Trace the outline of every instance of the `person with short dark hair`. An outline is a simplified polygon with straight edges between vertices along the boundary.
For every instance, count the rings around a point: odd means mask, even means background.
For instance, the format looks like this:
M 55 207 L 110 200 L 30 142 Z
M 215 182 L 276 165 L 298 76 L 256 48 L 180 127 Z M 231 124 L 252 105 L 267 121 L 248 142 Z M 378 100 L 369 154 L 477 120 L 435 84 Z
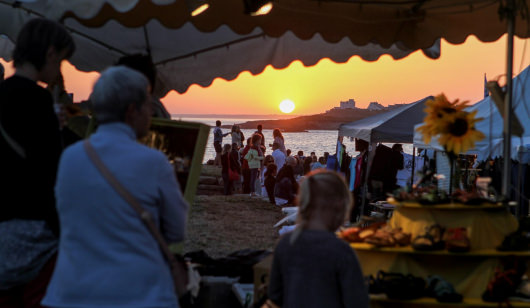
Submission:
M 286 163 L 278 172 L 276 179 L 275 189 L 274 191 L 275 197 L 283 199 L 287 201 L 287 204 L 293 204 L 296 197 L 296 194 L 298 190 L 298 184 L 295 178 L 292 166 Z
M 310 156 L 307 157 L 306 156 L 303 162 L 303 173 L 304 175 L 308 174 L 311 170 L 312 157 Z
M 255 131 L 255 135 L 256 134 L 260 135 L 262 139 L 261 138 L 261 143 L 260 147 L 263 153 L 265 153 L 266 152 L 265 139 L 264 135 L 262 131 L 262 129 L 263 129 L 261 124 L 258 124 L 257 127 L 257 131 Z
M 63 26 L 56 22 L 44 19 L 33 19 L 26 23 L 20 31 L 16 40 L 13 56 L 15 71 L 14 75 L 0 83 L 0 152 L 2 156 L 0 163 L 1 176 L 3 177 L 2 198 L 0 205 L 0 306 L 16 307 L 23 304 L 33 307 L 41 307 L 39 303 L 43 297 L 55 263 L 60 228 L 56 210 L 54 189 L 59 158 L 63 149 L 58 118 L 54 110 L 54 101 L 51 93 L 39 85 L 38 82 L 51 83 L 60 73 L 61 63 L 75 52 L 75 45 L 71 36 Z
M 326 168 L 326 166 L 324 157 L 319 157 L 317 161 L 313 163 L 314 164 L 311 167 L 312 172 L 314 170 L 322 168 Z
M 286 155 L 280 150 L 280 145 L 276 142 L 274 142 L 272 146 L 273 151 L 272 154 L 271 154 L 274 159 L 274 161 L 276 165 L 279 170 L 282 168 L 285 163 L 286 159 Z
M 267 166 L 267 170 L 264 175 L 265 178 L 264 183 L 265 189 L 270 203 L 275 204 L 276 204 L 274 193 L 274 190 L 276 182 L 277 166 L 273 163 L 269 163 Z
M 216 126 L 213 131 L 214 135 L 214 138 L 213 143 L 216 154 L 214 162 L 214 165 L 219 166 L 221 166 L 221 156 L 220 158 L 223 149 L 222 146 L 223 137 L 224 137 L 230 134 L 230 133 L 223 134 L 223 133 L 221 129 L 221 124 L 222 124 L 220 120 L 216 120 Z
M 130 68 L 135 70 L 143 74 L 148 80 L 150 84 L 150 91 L 153 95 L 156 86 L 156 82 L 157 70 L 154 64 L 150 55 L 136 54 L 121 57 L 118 61 L 116 65 L 123 65 Z M 163 118 L 168 119 L 172 119 L 170 114 L 162 103 L 159 98 L 153 96 L 151 97 L 152 109 L 152 113 L 153 117 Z
M 291 156 L 292 151 L 290 150 L 292 149 L 287 149 L 286 152 L 286 156 Z
M 297 154 L 299 158 L 299 159 L 303 161 L 305 159 L 304 152 L 301 150 L 300 149 L 297 153 Z

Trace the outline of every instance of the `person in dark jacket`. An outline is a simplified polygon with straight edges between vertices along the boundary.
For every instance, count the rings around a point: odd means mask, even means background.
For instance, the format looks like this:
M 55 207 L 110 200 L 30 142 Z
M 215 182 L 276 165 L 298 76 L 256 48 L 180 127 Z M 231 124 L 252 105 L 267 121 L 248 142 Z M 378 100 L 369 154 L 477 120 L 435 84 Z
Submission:
M 265 178 L 264 183 L 270 203 L 275 204 L 276 204 L 274 193 L 275 186 L 276 182 L 277 167 L 274 163 L 270 163 L 267 165 L 267 169 L 265 173 Z
M 384 180 L 384 191 L 388 193 L 398 188 L 397 184 L 397 174 L 398 170 L 402 170 L 404 167 L 404 158 L 402 153 L 403 149 L 401 144 L 394 144 L 392 147 L 391 158 L 388 171 Z
M 280 170 L 276 179 L 275 189 L 274 191 L 275 197 L 280 198 L 287 200 L 287 204 L 293 204 L 298 190 L 298 184 L 295 178 L 294 179 L 294 174 L 292 166 L 285 164 Z
M 231 155 L 232 147 L 230 144 L 224 144 L 221 156 L 222 173 L 221 171 L 224 187 L 224 195 L 231 195 L 233 188 L 233 180 L 230 180 L 229 173 L 229 167 L 233 171 L 237 171 L 238 166 L 234 167 L 232 159 L 233 155 Z
M 55 22 L 41 18 L 31 20 L 23 26 L 18 35 L 13 53 L 15 72 L 13 76 L 0 83 L 0 141 L 2 188 L 2 200 L 0 207 L 0 307 L 12 306 L 39 307 L 54 267 L 58 246 L 59 224 L 55 203 L 54 188 L 59 158 L 63 149 L 61 139 L 60 124 L 64 119 L 59 120 L 54 108 L 54 99 L 49 91 L 40 86 L 38 82 L 51 83 L 59 78 L 61 63 L 74 53 L 75 45 L 71 36 L 63 26 Z
M 311 156 L 307 157 L 305 157 L 303 164 L 303 173 L 304 175 L 309 173 L 311 170 L 311 164 L 313 160 Z

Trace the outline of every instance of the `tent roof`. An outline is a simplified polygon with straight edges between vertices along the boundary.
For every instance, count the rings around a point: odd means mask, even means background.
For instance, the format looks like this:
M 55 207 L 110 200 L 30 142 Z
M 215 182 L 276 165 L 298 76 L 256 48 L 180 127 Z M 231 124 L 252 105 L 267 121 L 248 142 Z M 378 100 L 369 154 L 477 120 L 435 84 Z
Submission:
M 201 15 L 191 18 L 186 7 L 186 1 L 175 0 L 79 0 L 74 1 L 54 0 L 50 14 L 57 16 L 74 16 L 85 25 L 100 26 L 115 17 L 120 23 L 129 27 L 137 27 L 146 23 L 152 16 L 145 12 L 155 12 L 154 16 L 166 27 L 177 28 L 190 21 L 201 31 L 213 31 L 223 24 L 239 34 L 248 34 L 259 26 L 268 36 L 278 37 L 291 30 L 298 38 L 308 39 L 319 33 L 326 42 L 336 42 L 348 37 L 355 45 L 364 45 L 368 43 L 377 43 L 386 48 L 398 41 L 411 50 L 431 47 L 436 40 L 443 37 L 452 44 L 461 44 L 472 34 L 485 42 L 495 41 L 507 31 L 506 20 L 498 12 L 504 12 L 505 0 L 387 0 L 383 1 L 345 0 L 275 0 L 273 8 L 269 14 L 255 17 L 244 14 L 244 0 L 209 0 L 210 8 Z M 515 34 L 520 37 L 530 37 L 525 18 L 529 0 L 516 1 L 521 13 L 517 13 Z
M 431 95 L 416 102 L 395 108 L 390 111 L 346 124 L 342 124 L 339 128 L 339 136 L 345 136 L 358 138 L 373 143 L 379 142 L 402 143 L 413 143 L 414 125 L 422 122 L 425 115 L 424 110 L 426 101 L 433 98 Z
M 217 77 L 232 81 L 242 72 L 247 71 L 254 75 L 261 73 L 269 65 L 280 70 L 286 67 L 296 60 L 300 60 L 304 66 L 313 66 L 325 57 L 337 63 L 344 63 L 354 56 L 358 56 L 367 61 L 374 61 L 383 55 L 390 55 L 395 59 L 404 58 L 415 50 L 403 48 L 403 44 L 393 44 L 388 49 L 372 42 L 361 46 L 353 44 L 347 37 L 332 43 L 325 40 L 318 33 L 311 37 L 301 39 L 289 30 L 278 36 L 270 36 L 255 23 L 259 18 L 250 17 L 238 11 L 234 11 L 234 15 L 244 19 L 247 24 L 252 23 L 248 30 L 238 32 L 219 20 L 220 16 L 208 14 L 206 20 L 216 26 L 212 28 L 199 28 L 202 14 L 191 20 L 183 1 L 142 1 L 134 0 L 104 1 L 24 0 L 14 6 L 15 0 L 1 0 L 0 5 L 0 33 L 14 40 L 25 22 L 37 16 L 62 16 L 63 10 L 70 9 L 83 16 L 87 15 L 105 19 L 100 23 L 91 22 L 78 18 L 64 17 L 62 22 L 72 35 L 77 47 L 75 53 L 69 60 L 80 71 L 100 71 L 116 63 L 121 56 L 136 53 L 151 54 L 158 72 L 155 94 L 160 97 L 173 89 L 180 93 L 186 92 L 191 85 L 196 84 L 207 88 Z M 440 54 L 440 44 L 438 40 L 433 46 L 424 52 L 428 57 L 437 58 Z M 10 50 L 0 49 L 0 56 L 7 60 L 11 54 Z M 108 11 L 112 8 L 111 4 L 121 9 L 113 13 Z M 170 22 L 163 22 L 168 16 L 168 12 L 172 12 Z M 234 5 L 233 0 L 227 0 L 227 6 Z M 174 3 L 170 5 L 155 4 L 156 2 Z M 231 19 L 227 17 L 226 22 L 230 23 Z

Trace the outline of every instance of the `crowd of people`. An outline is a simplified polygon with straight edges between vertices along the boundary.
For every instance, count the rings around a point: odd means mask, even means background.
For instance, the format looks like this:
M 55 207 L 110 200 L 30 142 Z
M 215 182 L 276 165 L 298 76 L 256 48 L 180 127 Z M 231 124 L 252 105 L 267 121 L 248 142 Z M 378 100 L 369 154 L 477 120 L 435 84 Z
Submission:
M 230 132 L 224 134 L 221 127 L 222 123 L 218 120 L 214 129 L 214 147 L 216 152 L 215 165 L 220 165 L 225 195 L 236 193 L 248 194 L 252 197 L 267 197 L 272 204 L 293 204 L 298 190 L 298 183 L 300 178 L 315 170 L 327 167 L 329 153 L 325 152 L 324 156 L 318 157 L 312 151 L 307 158 L 302 150 L 293 155 L 291 149 L 286 149 L 284 136 L 279 129 L 273 129 L 273 143 L 269 143 L 271 153 L 266 155 L 265 138 L 262 132 L 262 125 L 258 125 L 256 131 L 248 138 L 244 146 L 237 143 L 244 138 L 239 126 L 233 125 Z M 231 135 L 232 144 L 227 143 L 222 146 L 223 138 Z
M 97 130 L 87 138 L 79 135 L 65 144 L 65 130 L 82 131 L 84 121 L 77 121 L 81 128 L 69 122 L 68 116 L 82 116 L 71 106 L 55 107 L 59 95 L 51 95 L 65 90 L 60 70 L 62 61 L 71 57 L 75 50 L 73 38 L 61 24 L 44 19 L 33 19 L 22 28 L 17 38 L 13 55 L 15 74 L 0 83 L 0 146 L 2 175 L 5 179 L 2 192 L 4 200 L 0 207 L 0 307 L 179 307 L 174 281 L 160 244 L 147 226 L 157 229 L 163 242 L 181 242 L 185 237 L 188 203 L 184 200 L 173 167 L 163 153 L 136 142 L 148 133 L 152 116 L 169 117 L 167 111 L 153 93 L 156 71 L 148 56 L 125 57 L 102 72 L 89 99 L 93 117 L 97 123 Z M 225 194 L 232 193 L 234 184 L 242 178 L 241 190 L 253 196 L 265 193 L 274 204 L 279 198 L 292 205 L 299 194 L 300 226 L 289 239 L 282 239 L 276 250 L 272 275 L 269 304 L 292 307 L 308 303 L 336 303 L 333 307 L 367 306 L 367 292 L 355 253 L 332 233 L 347 219 L 351 204 L 351 197 L 343 178 L 337 173 L 322 169 L 327 160 L 312 155 L 307 157 L 300 151 L 292 157 L 280 129 L 275 128 L 269 156 L 261 126 L 246 140 L 237 126 L 224 135 L 219 120 L 214 133 L 214 144 L 225 181 Z M 300 258 L 302 267 L 287 281 L 282 277 L 291 256 Z M 310 296 L 303 294 L 306 282 L 317 291 Z M 326 255 L 316 253 L 316 245 L 327 250 Z M 229 133 L 232 143 L 223 145 L 222 141 Z M 298 182 L 300 175 L 307 180 Z
M 60 69 L 62 61 L 69 58 L 75 51 L 74 41 L 66 29 L 58 23 L 44 19 L 33 19 L 19 31 L 13 54 L 15 74 L 0 83 L 0 144 L 2 176 L 6 179 L 2 191 L 4 201 L 0 207 L 0 307 L 179 307 L 173 281 L 166 261 L 151 233 L 129 202 L 120 196 L 97 166 L 103 164 L 111 175 L 149 214 L 167 242 L 183 241 L 188 205 L 181 193 L 173 167 L 163 153 L 140 144 L 136 140 L 147 134 L 152 116 L 165 117 L 169 115 L 161 103 L 152 96 L 156 72 L 148 56 L 124 56 L 115 65 L 102 72 L 90 97 L 92 116 L 97 122 L 97 131 L 83 142 L 88 124 L 73 104 L 63 101 L 64 87 Z M 88 157 L 89 146 L 99 159 Z M 45 89 L 40 82 L 47 84 Z

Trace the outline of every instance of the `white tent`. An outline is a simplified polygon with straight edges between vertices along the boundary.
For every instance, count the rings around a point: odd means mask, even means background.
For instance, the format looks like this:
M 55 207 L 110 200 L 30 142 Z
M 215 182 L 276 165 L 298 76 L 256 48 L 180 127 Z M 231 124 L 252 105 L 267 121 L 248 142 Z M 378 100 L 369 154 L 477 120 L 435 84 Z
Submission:
M 477 154 L 479 160 L 483 160 L 489 156 L 493 157 L 502 156 L 503 150 L 503 120 L 501 115 L 491 96 L 490 96 L 465 109 L 468 111 L 478 110 L 476 116 L 484 119 L 476 124 L 476 129 L 482 132 L 486 137 L 476 144 L 474 148 L 468 151 L 469 154 Z M 519 120 L 524 130 L 522 137 L 512 136 L 511 143 L 511 157 L 515 159 L 518 155 L 518 151 L 521 145 L 530 144 L 530 91 L 525 90 L 530 88 L 530 66 L 513 79 L 513 85 L 513 102 L 514 113 Z M 433 138 L 428 145 L 423 140 L 423 135 L 415 130 L 414 133 L 414 146 L 421 148 L 426 148 L 435 149 L 443 151 L 443 147 L 436 142 L 437 138 Z M 416 128 L 420 126 L 424 124 L 418 124 Z
M 339 136 L 355 137 L 373 143 L 383 142 L 394 143 L 412 143 L 414 130 L 414 125 L 422 122 L 425 116 L 424 110 L 426 101 L 433 97 L 429 96 L 413 103 L 398 107 L 387 112 L 342 125 L 339 128 Z

